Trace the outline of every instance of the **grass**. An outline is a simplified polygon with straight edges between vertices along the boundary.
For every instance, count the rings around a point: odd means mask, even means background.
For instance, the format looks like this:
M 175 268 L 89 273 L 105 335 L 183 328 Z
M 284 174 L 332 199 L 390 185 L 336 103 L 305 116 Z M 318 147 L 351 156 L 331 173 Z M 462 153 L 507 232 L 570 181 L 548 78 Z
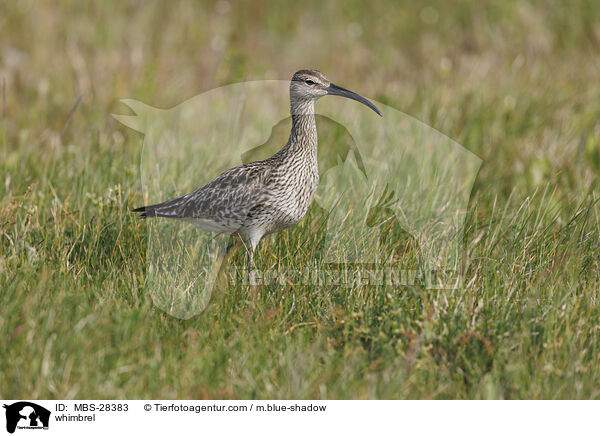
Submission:
M 5 344 L 0 363 L 0 398 L 34 398 L 597 398 L 600 394 L 600 190 L 600 86 L 596 53 L 600 44 L 600 6 L 596 1 L 462 2 L 392 2 L 327 4 L 301 2 L 176 4 L 120 2 L 86 3 L 5 2 L 0 7 L 0 80 L 4 82 L 0 143 L 0 328 Z M 148 228 L 127 211 L 142 202 L 140 171 L 142 136 L 116 122 L 110 114 L 128 111 L 118 100 L 130 97 L 165 109 L 206 90 L 245 79 L 285 79 L 299 67 L 316 67 L 341 84 L 409 114 L 452 138 L 483 159 L 469 203 L 464 239 L 464 290 L 430 292 L 418 287 L 363 286 L 359 287 L 269 285 L 258 289 L 239 284 L 215 292 L 204 314 L 184 321 L 168 315 L 155 306 L 146 288 Z M 309 235 L 314 209 L 301 225 L 263 242 L 256 261 L 265 268 L 311 264 L 311 252 L 289 252 Z

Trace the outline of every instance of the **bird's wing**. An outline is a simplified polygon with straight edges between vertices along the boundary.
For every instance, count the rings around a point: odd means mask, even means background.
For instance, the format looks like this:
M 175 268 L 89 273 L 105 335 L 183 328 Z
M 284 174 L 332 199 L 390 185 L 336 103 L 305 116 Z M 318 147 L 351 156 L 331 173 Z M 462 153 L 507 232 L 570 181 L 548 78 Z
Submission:
M 142 218 L 151 217 L 161 217 L 185 219 L 208 231 L 232 233 L 238 230 L 246 220 L 251 209 L 265 200 L 268 193 L 266 186 L 271 174 L 270 168 L 261 161 L 248 164 L 229 169 L 201 188 L 191 193 L 160 203 L 134 209 L 133 212 L 140 212 Z

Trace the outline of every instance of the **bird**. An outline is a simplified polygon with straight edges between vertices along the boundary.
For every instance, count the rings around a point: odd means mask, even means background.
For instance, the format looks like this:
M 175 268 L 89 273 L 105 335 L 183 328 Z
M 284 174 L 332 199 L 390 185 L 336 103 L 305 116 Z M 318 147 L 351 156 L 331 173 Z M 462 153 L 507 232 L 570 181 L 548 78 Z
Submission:
M 365 97 L 332 83 L 322 72 L 312 69 L 301 69 L 293 74 L 289 87 L 290 107 L 292 126 L 288 141 L 277 153 L 267 159 L 243 164 L 225 171 L 204 186 L 190 193 L 159 203 L 135 208 L 131 212 L 138 213 L 142 219 L 158 217 L 182 220 L 194 224 L 202 231 L 240 236 L 249 254 L 250 265 L 254 265 L 253 254 L 263 236 L 279 232 L 300 222 L 307 212 L 319 183 L 317 155 L 318 142 L 315 118 L 315 102 L 323 96 L 330 95 L 344 97 L 362 103 L 382 117 L 380 110 Z

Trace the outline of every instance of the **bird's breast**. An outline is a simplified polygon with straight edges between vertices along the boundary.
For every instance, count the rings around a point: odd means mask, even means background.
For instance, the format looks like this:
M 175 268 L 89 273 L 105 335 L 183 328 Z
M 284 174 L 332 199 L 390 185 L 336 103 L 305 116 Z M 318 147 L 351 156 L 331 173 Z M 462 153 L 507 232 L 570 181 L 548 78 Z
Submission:
M 268 231 L 269 233 L 278 231 L 298 223 L 305 215 L 312 201 L 319 182 L 318 168 L 316 162 L 305 162 L 305 165 L 297 165 L 292 168 L 282 168 L 280 172 L 281 176 L 274 180 L 270 205 L 271 215 L 270 217 L 271 221 Z

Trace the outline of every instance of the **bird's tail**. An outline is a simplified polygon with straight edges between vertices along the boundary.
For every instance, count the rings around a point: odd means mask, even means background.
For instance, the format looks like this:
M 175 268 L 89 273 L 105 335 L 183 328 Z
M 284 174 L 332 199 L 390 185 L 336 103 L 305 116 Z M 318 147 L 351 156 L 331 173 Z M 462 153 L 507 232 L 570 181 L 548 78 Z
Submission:
M 131 212 L 140 214 L 139 216 L 143 219 L 155 217 L 178 218 L 182 218 L 180 209 L 183 203 L 184 197 L 180 197 L 160 203 L 139 207 L 131 210 Z

